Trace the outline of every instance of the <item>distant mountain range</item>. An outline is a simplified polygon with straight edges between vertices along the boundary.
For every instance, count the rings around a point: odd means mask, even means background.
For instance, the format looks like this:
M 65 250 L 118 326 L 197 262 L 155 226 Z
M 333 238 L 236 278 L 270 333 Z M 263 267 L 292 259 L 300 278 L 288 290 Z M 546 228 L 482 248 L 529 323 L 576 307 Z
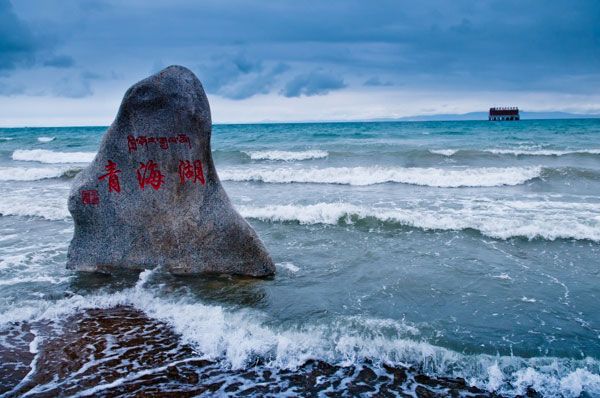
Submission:
M 278 121 L 279 120 L 265 120 L 248 124 L 260 124 L 264 123 L 268 124 L 291 123 L 330 123 L 377 122 L 424 121 L 451 121 L 488 120 L 488 112 L 471 112 L 462 114 L 444 114 L 422 115 L 409 116 L 396 118 L 384 118 L 354 119 L 350 120 L 346 119 L 332 119 L 318 120 L 318 119 Z M 580 114 L 564 112 L 532 112 L 520 111 L 521 119 L 526 120 L 561 119 L 600 119 L 600 113 L 596 114 Z M 214 123 L 217 124 L 246 124 L 242 122 L 240 123 Z
M 488 120 L 488 112 L 470 112 L 463 114 L 446 114 L 424 115 L 411 116 L 399 118 L 391 118 L 371 119 L 368 121 L 452 121 L 475 120 Z M 536 119 L 563 119 L 600 118 L 600 114 L 578 114 L 563 112 L 530 112 L 520 111 L 521 119 L 527 120 Z

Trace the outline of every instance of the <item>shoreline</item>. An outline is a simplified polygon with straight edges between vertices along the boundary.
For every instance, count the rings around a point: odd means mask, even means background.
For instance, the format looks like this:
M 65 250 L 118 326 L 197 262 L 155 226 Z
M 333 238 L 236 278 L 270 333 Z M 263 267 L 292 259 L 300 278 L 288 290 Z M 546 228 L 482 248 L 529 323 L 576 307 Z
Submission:
M 184 396 L 208 394 L 230 394 L 234 396 L 259 395 L 274 395 L 284 393 L 299 394 L 303 396 L 353 396 L 363 394 L 382 397 L 395 396 L 438 397 L 443 396 L 496 397 L 496 395 L 469 385 L 464 379 L 457 378 L 431 377 L 410 368 L 386 365 L 377 365 L 368 360 L 348 366 L 333 365 L 323 361 L 310 359 L 296 370 L 269 368 L 259 360 L 250 366 L 235 370 L 217 361 L 206 359 L 191 346 L 182 342 L 180 337 L 167 324 L 150 318 L 141 311 L 129 306 L 117 306 L 113 308 L 84 310 L 67 318 L 58 334 L 53 331 L 54 326 L 39 321 L 35 324 L 15 323 L 14 327 L 25 331 L 27 338 L 21 341 L 20 348 L 11 352 L 3 347 L 0 352 L 3 374 L 9 375 L 0 386 L 0 396 L 15 397 L 24 394 L 37 397 L 63 395 L 88 396 L 129 396 L 137 393 Z M 16 356 L 33 358 L 29 368 L 12 368 L 10 359 Z M 28 351 L 35 345 L 35 354 Z M 536 396 L 532 389 L 527 396 Z M 5 338 L 9 330 L 2 333 Z

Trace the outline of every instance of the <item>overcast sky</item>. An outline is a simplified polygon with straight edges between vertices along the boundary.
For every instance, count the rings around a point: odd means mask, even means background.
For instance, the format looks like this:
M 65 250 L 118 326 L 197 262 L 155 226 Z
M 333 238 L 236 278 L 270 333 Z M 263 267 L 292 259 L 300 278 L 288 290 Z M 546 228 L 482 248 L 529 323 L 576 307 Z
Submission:
M 600 112 L 600 0 L 554 0 L 352 1 L 303 1 L 59 0 L 0 0 L 0 126 L 42 125 L 108 125 L 112 121 L 125 90 L 135 82 L 171 64 L 185 65 L 196 73 L 207 90 L 215 123 L 238 122 L 370 119 L 430 114 L 482 111 L 493 105 L 517 105 L 528 111 Z

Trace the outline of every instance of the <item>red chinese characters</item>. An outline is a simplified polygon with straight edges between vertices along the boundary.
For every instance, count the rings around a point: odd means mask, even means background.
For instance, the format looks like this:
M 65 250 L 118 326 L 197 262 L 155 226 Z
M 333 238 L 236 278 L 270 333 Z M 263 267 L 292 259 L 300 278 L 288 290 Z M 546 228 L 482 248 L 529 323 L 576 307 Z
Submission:
M 98 205 L 99 203 L 99 198 L 98 191 L 96 190 L 82 190 L 81 193 L 81 199 L 83 204 L 86 205 Z
M 139 167 L 135 170 L 139 188 L 143 191 L 148 185 L 155 190 L 159 190 L 168 177 L 160 170 L 159 164 L 153 160 L 139 163 Z M 198 160 L 179 160 L 178 171 L 179 180 L 182 185 L 189 181 L 193 184 L 198 183 L 205 186 L 206 182 L 202 161 Z M 119 174 L 122 172 L 114 161 L 108 160 L 105 167 L 106 173 L 98 177 L 98 180 L 108 182 L 108 192 L 121 192 L 120 178 Z M 99 199 L 98 192 L 94 190 L 81 190 L 81 199 L 84 205 L 95 205 L 99 203 Z M 131 175 L 127 172 L 127 176 Z
M 192 163 L 191 161 L 187 160 L 180 160 L 178 170 L 180 179 L 180 183 L 183 184 L 188 180 L 189 180 L 193 183 L 199 182 L 203 185 L 205 185 L 205 180 L 203 172 L 202 162 L 200 160 L 196 160 Z
M 140 166 L 137 170 L 137 177 L 140 188 L 143 190 L 145 189 L 146 185 L 150 185 L 154 190 L 158 190 L 161 186 L 164 181 L 164 176 L 158 167 L 158 164 L 152 160 L 150 160 L 146 163 L 140 163 Z
M 108 182 L 109 192 L 115 192 L 119 193 L 121 189 L 120 186 L 118 175 L 122 171 L 117 169 L 117 164 L 111 160 L 108 160 L 108 164 L 104 167 L 107 173 L 103 175 L 98 178 L 100 180 L 104 180 L 108 177 Z
M 128 146 L 129 153 L 137 151 L 139 145 L 140 146 L 146 148 L 150 144 L 158 144 L 161 149 L 166 150 L 168 149 L 170 144 L 187 144 L 191 149 L 191 141 L 189 137 L 185 134 L 178 134 L 180 135 L 169 137 L 164 136 L 158 137 L 148 137 L 143 135 L 136 137 L 130 134 L 127 138 Z

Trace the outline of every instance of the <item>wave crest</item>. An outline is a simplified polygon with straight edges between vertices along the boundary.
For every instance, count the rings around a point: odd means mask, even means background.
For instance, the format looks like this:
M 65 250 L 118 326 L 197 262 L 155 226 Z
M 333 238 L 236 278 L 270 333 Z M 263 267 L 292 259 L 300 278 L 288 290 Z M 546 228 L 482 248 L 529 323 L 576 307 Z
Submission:
M 542 238 L 547 240 L 566 239 L 590 240 L 600 242 L 600 204 L 541 201 L 500 201 L 479 199 L 474 201 L 453 202 L 453 206 L 449 205 L 439 208 L 387 208 L 365 207 L 347 203 L 319 203 L 311 205 L 276 205 L 260 207 L 237 206 L 242 216 L 269 222 L 297 222 L 301 224 L 359 224 L 373 218 L 380 222 L 429 230 L 476 230 L 482 234 L 493 238 L 506 239 L 514 237 L 524 237 L 530 239 Z
M 438 149 L 436 150 L 429 150 L 429 152 L 433 154 L 437 154 L 450 157 L 457 153 L 460 150 L 454 149 Z
M 0 167 L 0 181 L 32 181 L 55 178 L 72 178 L 81 171 L 81 168 L 73 167 L 69 168 L 49 167 L 27 168 L 15 167 Z
M 573 149 L 569 150 L 547 149 L 508 148 L 502 148 L 480 149 L 472 148 L 474 149 L 430 149 L 429 152 L 433 154 L 442 155 L 448 157 L 467 152 L 470 153 L 490 153 L 496 155 L 530 156 L 553 156 L 578 155 L 600 155 L 600 149 L 578 149 L 580 150 Z
M 536 150 L 528 149 L 490 149 L 484 151 L 495 154 L 504 154 L 518 156 L 561 156 L 573 154 L 591 154 L 596 155 L 600 154 L 600 149 L 574 150 L 560 150 L 540 149 Z
M 15 150 L 12 155 L 12 159 L 18 161 L 32 161 L 51 164 L 64 163 L 88 163 L 92 161 L 97 153 L 93 152 L 62 152 L 40 149 L 35 149 L 31 150 Z
M 378 167 L 339 167 L 302 169 L 292 168 L 235 168 L 225 169 L 219 172 L 221 180 L 238 181 L 257 181 L 269 183 L 321 183 L 363 186 L 391 182 L 436 187 L 452 188 L 463 187 L 490 187 L 508 185 L 518 185 L 540 176 L 542 172 L 542 168 L 538 166 L 530 167 L 507 167 L 503 168 L 493 167 L 452 169 L 411 167 L 407 168 L 398 167 L 394 168 Z
M 292 161 L 297 161 L 314 159 L 325 158 L 330 154 L 326 151 L 320 150 L 294 151 L 269 150 L 265 151 L 255 151 L 243 152 L 246 154 L 253 160 L 269 160 Z

